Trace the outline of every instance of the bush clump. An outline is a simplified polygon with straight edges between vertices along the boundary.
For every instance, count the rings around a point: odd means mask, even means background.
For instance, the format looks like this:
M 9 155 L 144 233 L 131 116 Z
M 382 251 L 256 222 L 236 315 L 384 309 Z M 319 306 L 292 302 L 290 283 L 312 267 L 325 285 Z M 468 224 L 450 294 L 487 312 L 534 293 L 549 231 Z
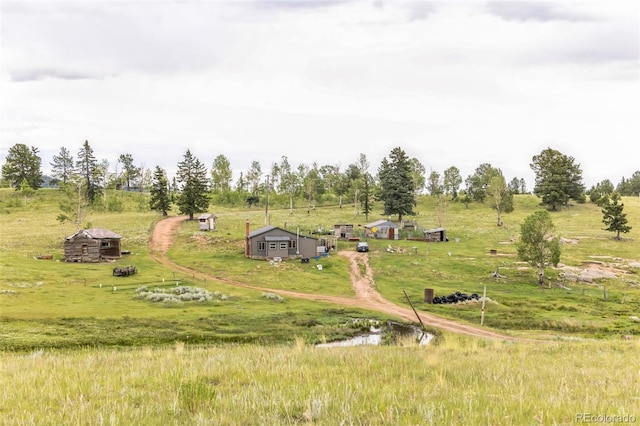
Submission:
M 217 291 L 213 293 L 203 288 L 187 286 L 179 286 L 168 289 L 164 288 L 155 288 L 150 290 L 145 286 L 135 289 L 135 298 L 142 299 L 152 302 L 205 302 L 215 300 L 226 300 L 230 297 Z

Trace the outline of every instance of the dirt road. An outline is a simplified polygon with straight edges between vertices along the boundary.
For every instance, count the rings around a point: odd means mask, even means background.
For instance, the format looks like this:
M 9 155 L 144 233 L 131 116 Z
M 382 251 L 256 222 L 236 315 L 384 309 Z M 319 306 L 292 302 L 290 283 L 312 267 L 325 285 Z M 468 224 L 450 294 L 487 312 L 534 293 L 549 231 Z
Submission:
M 187 273 L 196 277 L 242 287 L 271 292 L 290 297 L 328 302 L 340 305 L 365 309 L 380 312 L 412 322 L 416 322 L 416 316 L 411 308 L 397 305 L 387 300 L 376 290 L 374 278 L 368 260 L 368 253 L 360 253 L 352 251 L 341 251 L 337 254 L 350 259 L 350 269 L 351 283 L 355 293 L 355 297 L 341 297 L 318 294 L 311 294 L 278 289 L 272 289 L 254 286 L 238 282 L 216 278 L 195 270 L 176 264 L 167 257 L 166 253 L 170 246 L 176 229 L 188 216 L 180 216 L 167 218 L 158 222 L 154 228 L 150 243 L 151 253 L 154 259 L 171 269 Z M 452 332 L 481 337 L 515 340 L 519 339 L 482 328 L 459 323 L 430 314 L 419 312 L 420 319 L 425 325 Z

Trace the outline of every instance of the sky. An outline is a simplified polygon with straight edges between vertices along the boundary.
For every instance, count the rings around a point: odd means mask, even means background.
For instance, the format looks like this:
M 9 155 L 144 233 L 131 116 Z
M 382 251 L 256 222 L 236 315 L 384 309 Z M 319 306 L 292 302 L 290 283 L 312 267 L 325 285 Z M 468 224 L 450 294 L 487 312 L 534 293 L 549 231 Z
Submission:
M 38 147 L 45 175 L 53 158 L 64 146 L 75 156 L 86 140 L 98 160 L 107 159 L 114 171 L 120 154 L 132 154 L 136 165 L 152 169 L 159 165 L 171 175 L 188 150 L 210 169 L 218 154 L 228 157 L 236 178 L 258 160 L 265 175 L 285 155 L 292 165 L 338 165 L 343 170 L 365 153 L 373 173 L 396 146 L 423 164 L 428 173 L 456 166 L 464 179 L 484 162 L 501 169 L 506 179 L 523 178 L 531 191 L 535 176 L 530 167 L 532 157 L 549 147 L 574 158 L 581 167 L 586 188 L 608 178 L 615 185 L 640 169 L 640 2 L 634 0 L 575 1 L 358 1 L 354 0 L 264 1 L 148 0 L 130 1 L 0 1 L 0 163 L 4 164 L 8 148 L 18 143 Z

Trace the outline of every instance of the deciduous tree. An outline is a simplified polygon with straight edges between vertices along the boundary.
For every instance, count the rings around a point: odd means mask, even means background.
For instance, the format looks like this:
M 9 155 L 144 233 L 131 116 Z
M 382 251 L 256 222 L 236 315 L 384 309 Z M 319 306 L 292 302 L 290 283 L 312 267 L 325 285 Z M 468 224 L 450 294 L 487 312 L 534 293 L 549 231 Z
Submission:
M 551 265 L 557 265 L 560 259 L 561 252 L 560 248 L 559 239 L 553 235 L 554 225 L 548 212 L 543 210 L 539 210 L 530 215 L 526 218 L 521 226 L 520 240 L 516 243 L 516 247 L 519 259 L 527 262 L 532 266 L 538 268 L 538 284 L 542 285 L 544 282 L 544 276 L 545 268 Z
M 225 155 L 219 154 L 214 160 L 211 171 L 211 183 L 213 192 L 221 193 L 228 192 L 230 189 L 232 177 L 232 171 L 230 162 Z
M 497 211 L 497 226 L 503 226 L 502 213 L 509 213 L 514 210 L 513 203 L 513 194 L 506 184 L 506 181 L 500 170 L 497 175 L 492 176 L 486 189 L 486 191 L 488 198 L 491 202 L 491 207 Z
M 459 188 L 463 181 L 458 168 L 453 165 L 444 171 L 443 180 L 443 187 L 445 194 L 450 194 L 453 200 L 457 199 Z

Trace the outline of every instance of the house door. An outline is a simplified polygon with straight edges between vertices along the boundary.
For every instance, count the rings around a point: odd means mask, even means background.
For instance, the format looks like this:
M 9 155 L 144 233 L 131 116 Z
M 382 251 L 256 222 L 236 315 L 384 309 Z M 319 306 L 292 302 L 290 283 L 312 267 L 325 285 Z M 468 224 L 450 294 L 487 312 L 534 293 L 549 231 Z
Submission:
M 391 227 L 388 230 L 388 239 L 391 240 L 395 240 L 395 229 Z

